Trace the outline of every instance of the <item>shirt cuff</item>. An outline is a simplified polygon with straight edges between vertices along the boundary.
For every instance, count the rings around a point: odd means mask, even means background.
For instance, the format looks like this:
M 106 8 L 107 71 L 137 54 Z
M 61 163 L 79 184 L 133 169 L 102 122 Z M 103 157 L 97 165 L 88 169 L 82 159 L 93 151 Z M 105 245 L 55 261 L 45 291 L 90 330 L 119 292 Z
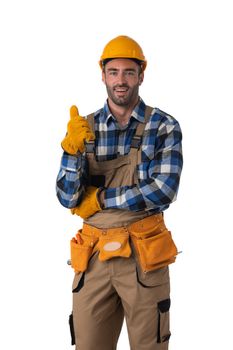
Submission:
M 65 170 L 72 171 L 76 171 L 81 168 L 82 159 L 82 155 L 80 154 L 76 156 L 71 155 L 65 152 L 64 152 L 62 157 L 61 164 L 61 168 Z

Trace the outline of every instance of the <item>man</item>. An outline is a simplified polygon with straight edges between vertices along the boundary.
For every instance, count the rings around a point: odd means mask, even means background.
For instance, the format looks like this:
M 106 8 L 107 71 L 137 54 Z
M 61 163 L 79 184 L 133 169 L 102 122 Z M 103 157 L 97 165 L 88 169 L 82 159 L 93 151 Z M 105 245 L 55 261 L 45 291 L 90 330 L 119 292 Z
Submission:
M 163 221 L 163 212 L 176 198 L 182 166 L 181 131 L 178 122 L 171 116 L 157 108 L 148 107 L 139 96 L 139 87 L 142 83 L 147 62 L 140 46 L 132 39 L 126 36 L 120 36 L 111 40 L 105 47 L 99 63 L 102 70 L 102 79 L 106 87 L 108 98 L 103 108 L 86 118 L 80 117 L 76 106 L 72 106 L 66 135 L 62 142 L 63 152 L 60 170 L 57 179 L 57 193 L 60 203 L 84 219 L 83 227 L 71 241 L 71 264 L 75 271 L 73 286 L 73 311 L 70 317 L 70 325 L 73 344 L 80 350 L 111 350 L 116 348 L 124 317 L 126 320 L 131 350 L 167 350 L 170 335 L 169 324 L 170 293 L 168 265 L 175 261 L 177 250 L 172 238 Z

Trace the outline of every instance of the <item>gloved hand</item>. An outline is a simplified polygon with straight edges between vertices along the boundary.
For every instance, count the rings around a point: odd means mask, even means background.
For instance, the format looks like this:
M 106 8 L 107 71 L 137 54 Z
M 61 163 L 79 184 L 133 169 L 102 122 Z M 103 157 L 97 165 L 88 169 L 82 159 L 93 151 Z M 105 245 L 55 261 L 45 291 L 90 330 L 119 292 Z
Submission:
M 98 195 L 99 189 L 93 186 L 88 186 L 81 202 L 77 207 L 71 209 L 72 214 L 76 214 L 84 219 L 86 219 L 97 212 L 101 210 L 102 210 L 98 197 Z
M 63 149 L 68 153 L 72 155 L 75 155 L 78 151 L 82 154 L 85 150 L 85 143 L 84 145 L 85 140 L 88 141 L 96 139 L 90 128 L 87 120 L 79 115 L 78 109 L 74 104 L 70 109 L 70 120 L 67 125 L 67 133 L 61 144 Z

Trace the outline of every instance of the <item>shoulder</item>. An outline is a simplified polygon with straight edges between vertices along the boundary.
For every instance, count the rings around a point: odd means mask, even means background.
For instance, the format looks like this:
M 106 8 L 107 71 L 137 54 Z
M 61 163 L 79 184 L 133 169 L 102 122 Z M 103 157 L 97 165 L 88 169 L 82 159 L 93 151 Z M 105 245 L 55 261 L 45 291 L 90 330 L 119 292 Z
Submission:
M 156 122 L 160 124 L 169 125 L 174 125 L 179 124 L 177 120 L 171 115 L 166 112 L 161 110 L 161 109 L 155 107 L 152 111 L 150 121 L 152 122 Z
M 103 108 L 101 108 L 93 112 L 91 112 L 87 114 L 86 114 L 85 118 L 91 117 L 90 116 L 95 118 L 99 116 L 103 113 Z
M 103 119 L 106 119 L 106 116 L 105 109 L 103 108 L 101 108 L 93 112 L 86 115 L 85 118 L 89 119 L 90 118 L 95 120 L 95 122 L 99 122 L 99 123 L 105 120 Z
M 179 130 L 180 132 L 180 127 L 179 123 L 176 118 L 164 111 L 156 107 L 152 109 L 151 115 L 146 126 L 145 130 L 149 130 L 158 133 L 168 133 L 173 131 L 174 130 Z

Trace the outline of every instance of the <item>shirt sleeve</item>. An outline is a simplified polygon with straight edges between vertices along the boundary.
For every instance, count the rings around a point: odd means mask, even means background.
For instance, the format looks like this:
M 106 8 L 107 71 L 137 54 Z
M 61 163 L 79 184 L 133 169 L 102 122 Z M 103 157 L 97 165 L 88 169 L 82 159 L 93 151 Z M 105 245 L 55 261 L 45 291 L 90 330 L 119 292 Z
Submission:
M 171 117 L 166 119 L 166 122 L 162 122 L 155 133 L 155 129 L 147 138 L 146 145 L 143 146 L 142 151 L 151 153 L 151 149 L 153 149 L 153 156 L 148 160 L 143 161 L 138 167 L 138 172 L 139 184 L 137 185 L 106 189 L 104 202 L 105 208 L 115 208 L 135 211 L 142 210 L 151 210 L 162 211 L 167 208 L 176 198 L 178 190 L 183 161 L 182 152 L 182 133 L 179 124 L 174 118 Z M 152 125 L 149 125 L 148 129 L 152 129 Z
M 71 208 L 75 207 L 79 204 L 81 199 L 84 192 L 84 188 L 86 181 L 87 168 L 87 163 L 86 159 L 84 155 L 73 156 L 68 154 L 64 152 L 61 159 L 61 163 L 58 175 L 56 181 L 56 191 L 59 202 L 66 208 Z

